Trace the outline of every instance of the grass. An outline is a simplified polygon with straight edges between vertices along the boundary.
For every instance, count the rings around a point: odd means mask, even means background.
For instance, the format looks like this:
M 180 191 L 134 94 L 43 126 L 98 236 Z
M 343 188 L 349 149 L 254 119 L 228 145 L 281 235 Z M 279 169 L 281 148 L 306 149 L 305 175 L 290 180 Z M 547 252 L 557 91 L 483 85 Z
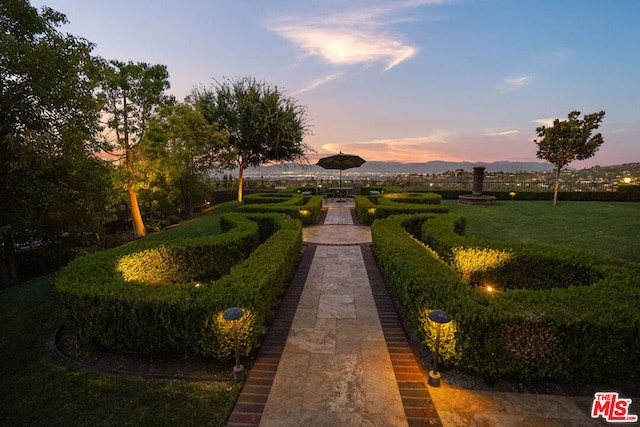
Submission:
M 216 234 L 221 233 L 219 221 L 219 216 L 224 213 L 231 212 L 237 210 L 239 203 L 235 201 L 230 201 L 214 206 L 208 214 L 202 215 L 183 223 L 176 227 L 172 227 L 157 233 L 150 234 L 144 239 L 148 241 L 161 239 L 165 240 L 169 239 L 188 238 L 200 237 L 206 235 Z
M 109 425 L 134 426 L 224 426 L 240 391 L 240 384 L 231 381 L 218 383 L 131 379 L 81 370 L 71 367 L 56 353 L 53 343 L 55 332 L 61 323 L 61 313 L 52 284 L 53 276 L 49 275 L 0 291 L 0 426 L 88 426 Z M 189 237 L 205 233 L 210 234 L 221 213 L 235 209 L 235 204 L 222 204 L 210 214 L 203 215 L 165 232 L 171 238 Z M 147 238 L 158 239 L 161 232 Z
M 443 200 L 451 212 L 463 215 L 467 218 L 466 236 L 527 243 L 534 242 L 565 246 L 612 256 L 634 262 L 640 263 L 640 244 L 638 240 L 640 233 L 640 203 L 604 202 L 560 202 L 555 206 L 546 201 L 499 201 L 496 206 L 461 206 L 454 200 Z

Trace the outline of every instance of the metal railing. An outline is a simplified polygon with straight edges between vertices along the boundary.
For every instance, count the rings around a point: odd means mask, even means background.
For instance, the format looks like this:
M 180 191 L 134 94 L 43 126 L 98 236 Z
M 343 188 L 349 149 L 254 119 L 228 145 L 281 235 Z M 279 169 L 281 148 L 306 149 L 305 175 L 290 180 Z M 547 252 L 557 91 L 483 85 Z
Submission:
M 438 178 L 418 180 L 414 179 L 390 178 L 381 179 L 342 179 L 342 186 L 347 186 L 355 188 L 393 186 L 406 190 L 472 191 L 473 180 L 453 177 L 446 179 Z M 319 189 L 336 187 L 340 182 L 336 179 L 285 179 L 245 178 L 243 187 L 248 190 L 255 189 L 266 189 L 279 190 L 292 187 L 315 187 Z M 543 191 L 554 192 L 555 181 L 495 180 L 485 178 L 483 185 L 483 191 Z M 582 181 L 561 181 L 559 185 L 559 191 L 580 192 L 609 191 L 616 191 L 618 182 Z M 237 181 L 229 181 L 228 189 L 237 188 Z

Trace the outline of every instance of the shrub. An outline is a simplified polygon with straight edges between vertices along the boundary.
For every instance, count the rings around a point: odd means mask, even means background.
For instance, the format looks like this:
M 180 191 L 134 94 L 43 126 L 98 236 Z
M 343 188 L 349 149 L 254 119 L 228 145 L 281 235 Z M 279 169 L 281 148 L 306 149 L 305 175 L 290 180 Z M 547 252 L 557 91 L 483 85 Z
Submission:
M 614 378 L 638 378 L 640 368 L 636 361 L 640 355 L 640 314 L 636 307 L 640 294 L 640 266 L 593 254 L 540 245 L 509 245 L 489 241 L 463 238 L 454 231 L 463 229 L 464 218 L 454 215 L 396 216 L 389 220 L 376 220 L 372 226 L 373 247 L 381 270 L 392 294 L 402 306 L 409 320 L 424 343 L 433 350 L 433 325 L 426 318 L 432 309 L 444 309 L 454 320 L 442 331 L 447 339 L 440 345 L 443 363 L 479 373 L 489 377 L 510 376 L 526 380 L 548 378 L 559 380 L 598 380 Z M 527 275 L 547 277 L 533 279 L 534 287 L 527 289 L 510 289 L 487 293 L 486 288 L 469 284 L 448 262 L 453 262 L 470 278 L 478 269 L 458 266 L 465 260 L 483 270 L 489 262 L 502 265 L 494 269 L 492 280 L 525 280 Z M 405 231 L 405 226 L 415 229 L 417 217 L 425 224 L 421 227 L 427 246 Z M 463 258 L 456 261 L 457 253 L 469 251 Z M 510 258 L 521 259 L 509 268 L 503 267 L 513 262 Z M 474 254 L 480 255 L 480 261 L 472 260 Z M 531 267 L 543 272 L 530 271 Z
M 619 184 L 617 191 L 562 191 L 558 193 L 558 201 L 607 201 L 636 202 L 640 201 L 640 186 Z M 517 191 L 515 196 L 511 196 L 511 191 L 483 191 L 483 195 L 493 196 L 500 200 L 510 200 L 549 201 L 553 200 L 553 192 L 545 191 Z M 420 193 L 426 191 L 432 192 L 441 195 L 444 200 L 456 200 L 461 195 L 466 195 L 470 194 L 468 190 L 412 190 L 411 193 Z
M 355 198 L 356 212 L 361 223 L 370 225 L 374 219 L 386 218 L 392 215 L 414 213 L 448 213 L 448 207 L 439 204 L 442 197 L 434 194 L 412 195 L 405 193 L 393 193 L 377 196 L 358 196 Z
M 617 188 L 617 192 L 624 201 L 631 201 L 640 202 L 640 185 L 636 184 L 619 184 Z
M 254 213 L 258 212 L 269 213 L 283 213 L 294 219 L 298 219 L 305 225 L 311 225 L 316 223 L 320 216 L 322 208 L 322 196 L 305 196 L 297 194 L 281 193 L 266 193 L 252 195 L 245 197 L 245 205 L 239 208 L 239 212 Z
M 176 354 L 225 357 L 231 354 L 232 343 L 227 333 L 228 325 L 221 323 L 221 312 L 232 306 L 242 307 L 246 314 L 239 323 L 241 331 L 241 351 L 246 355 L 257 346 L 259 337 L 272 306 L 292 276 L 301 250 L 301 225 L 299 221 L 287 221 L 284 216 L 275 214 L 254 214 L 246 216 L 238 214 L 226 214 L 223 221 L 229 230 L 223 234 L 185 241 L 167 241 L 150 244 L 139 243 L 127 245 L 76 259 L 60 272 L 55 281 L 56 290 L 62 305 L 65 326 L 82 342 L 90 342 L 109 349 L 137 354 Z M 198 280 L 185 274 L 182 281 L 149 281 L 147 275 L 127 280 L 117 268 L 119 261 L 135 254 L 139 266 L 159 259 L 157 253 L 163 253 L 163 263 L 182 265 L 182 259 L 174 260 L 168 254 L 183 253 L 194 265 L 205 265 L 209 255 L 203 247 L 245 247 L 244 236 L 251 235 L 258 242 L 258 233 L 255 221 L 262 223 L 272 222 L 269 228 L 273 233 L 241 261 L 237 260 L 219 280 Z M 217 257 L 212 264 L 229 265 L 237 250 L 216 250 Z M 143 254 L 154 254 L 149 262 Z M 156 247 L 164 247 L 163 251 L 153 252 Z M 206 240 L 206 246 L 199 240 Z
M 163 283 L 167 284 L 201 280 L 214 280 L 228 273 L 232 265 L 247 257 L 260 243 L 259 229 L 257 224 L 243 217 L 235 215 L 228 215 L 221 220 L 221 228 L 228 232 L 215 238 L 210 236 L 197 239 L 184 239 L 162 244 L 152 243 L 152 247 L 144 248 L 145 245 L 138 245 L 139 249 L 132 253 L 124 255 L 117 260 L 116 271 L 120 272 L 126 281 L 139 281 L 156 284 Z

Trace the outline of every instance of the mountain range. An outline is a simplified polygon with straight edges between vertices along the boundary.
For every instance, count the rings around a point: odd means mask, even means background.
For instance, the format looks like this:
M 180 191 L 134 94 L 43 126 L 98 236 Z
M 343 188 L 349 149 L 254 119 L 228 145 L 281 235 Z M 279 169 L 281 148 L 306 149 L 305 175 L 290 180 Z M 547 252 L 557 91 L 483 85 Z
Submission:
M 368 161 L 358 168 L 344 171 L 343 174 L 355 173 L 360 174 L 380 174 L 384 175 L 395 174 L 440 174 L 450 171 L 461 170 L 472 172 L 474 167 L 483 166 L 486 172 L 503 172 L 507 173 L 520 172 L 536 172 L 553 170 L 555 166 L 545 162 L 520 162 L 508 161 L 486 162 L 459 162 L 437 161 L 405 163 L 390 161 Z M 288 173 L 293 174 L 298 174 L 302 173 L 313 174 L 328 172 L 336 173 L 337 171 L 326 170 L 316 165 L 303 166 L 291 164 L 263 166 L 256 168 L 249 168 L 245 171 L 245 175 L 252 176 L 268 175 Z

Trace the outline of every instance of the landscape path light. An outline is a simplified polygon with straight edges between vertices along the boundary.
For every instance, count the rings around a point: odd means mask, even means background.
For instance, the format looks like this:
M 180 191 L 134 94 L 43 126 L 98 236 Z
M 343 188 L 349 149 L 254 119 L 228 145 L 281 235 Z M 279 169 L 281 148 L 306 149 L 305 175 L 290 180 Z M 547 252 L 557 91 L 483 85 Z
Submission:
M 239 381 L 244 381 L 244 366 L 240 364 L 239 347 L 237 325 L 237 320 L 243 317 L 244 313 L 243 310 L 237 307 L 233 307 L 226 310 L 223 314 L 223 318 L 227 321 L 231 321 L 233 327 L 234 333 L 235 351 L 235 355 L 236 363 L 233 369 L 233 374 L 234 380 Z
M 440 384 L 440 379 L 441 377 L 438 366 L 438 361 L 440 338 L 440 332 L 442 324 L 450 323 L 451 319 L 450 316 L 445 312 L 441 310 L 435 310 L 430 312 L 428 316 L 430 320 L 436 323 L 436 336 L 435 345 L 434 360 L 433 369 L 429 371 L 428 378 L 428 384 L 437 388 Z

